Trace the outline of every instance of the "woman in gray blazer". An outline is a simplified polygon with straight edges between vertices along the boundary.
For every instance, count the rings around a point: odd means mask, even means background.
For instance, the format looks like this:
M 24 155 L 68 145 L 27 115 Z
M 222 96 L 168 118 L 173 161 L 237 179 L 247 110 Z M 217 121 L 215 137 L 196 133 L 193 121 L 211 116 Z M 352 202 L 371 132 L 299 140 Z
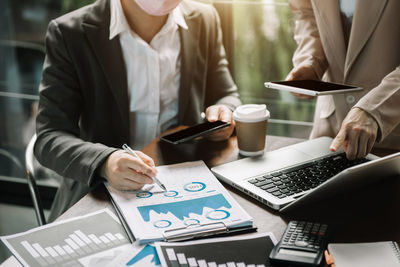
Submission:
M 33 151 L 41 164 L 55 171 L 64 178 L 53 205 L 50 220 L 55 218 L 88 192 L 94 186 L 105 179 L 113 186 L 120 189 L 134 189 L 153 181 L 149 178 L 156 173 L 152 159 L 139 152 L 144 164 L 120 150 L 122 144 L 130 142 L 140 130 L 140 125 L 136 125 L 134 132 L 129 117 L 130 112 L 127 69 L 118 36 L 110 40 L 110 4 L 119 4 L 118 0 L 98 0 L 93 4 L 82 8 L 52 21 L 49 26 L 46 38 L 46 57 L 43 69 L 43 76 L 40 86 L 40 97 L 37 121 L 37 140 Z M 240 104 L 237 89 L 228 70 L 218 15 L 212 6 L 195 2 L 170 0 L 159 1 L 161 13 L 153 14 L 143 5 L 144 1 L 122 0 L 121 5 L 127 21 L 135 21 L 135 32 L 145 41 L 151 40 L 167 20 L 170 12 L 178 4 L 188 28 L 179 27 L 180 57 L 178 100 L 176 122 L 180 125 L 190 125 L 201 122 L 200 113 L 205 110 L 208 120 L 219 120 L 232 121 L 232 110 Z M 234 123 L 231 127 L 211 136 L 211 139 L 220 140 L 228 138 L 232 134 Z M 144 64 L 139 60 L 128 64 Z M 168 9 L 162 7 L 166 2 Z

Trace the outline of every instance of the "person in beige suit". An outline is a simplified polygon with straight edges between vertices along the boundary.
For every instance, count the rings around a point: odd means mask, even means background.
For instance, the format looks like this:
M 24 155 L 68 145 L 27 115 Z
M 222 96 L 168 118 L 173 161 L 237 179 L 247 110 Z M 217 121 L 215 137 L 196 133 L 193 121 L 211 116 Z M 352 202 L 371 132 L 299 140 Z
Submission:
M 318 96 L 311 137 L 328 136 L 335 138 L 331 145 L 331 150 L 335 151 L 342 145 L 349 159 L 365 156 L 375 146 L 385 148 L 400 149 L 400 0 L 288 0 L 292 11 L 298 15 L 295 28 L 295 37 L 298 47 L 293 57 L 294 68 L 288 75 L 287 80 L 302 79 L 320 79 L 325 81 L 350 84 L 364 88 L 363 91 L 342 94 L 331 96 Z M 307 96 L 298 95 L 299 99 Z
M 231 126 L 210 136 L 214 141 L 228 138 L 233 131 L 232 110 L 240 104 L 237 88 L 231 77 L 222 41 L 222 33 L 217 12 L 211 5 L 185 0 L 98 0 L 92 4 L 58 18 L 50 22 L 46 38 L 46 56 L 40 88 L 39 109 L 36 122 L 37 138 L 34 149 L 35 156 L 41 164 L 57 172 L 63 179 L 52 207 L 50 221 L 58 216 L 98 184 L 106 180 L 116 189 L 137 189 L 152 181 L 151 177 L 156 174 L 153 159 L 138 151 L 141 161 L 120 149 L 126 143 L 139 150 L 160 133 L 175 125 L 191 125 L 202 122 L 201 112 L 205 110 L 208 121 L 220 120 L 232 122 Z

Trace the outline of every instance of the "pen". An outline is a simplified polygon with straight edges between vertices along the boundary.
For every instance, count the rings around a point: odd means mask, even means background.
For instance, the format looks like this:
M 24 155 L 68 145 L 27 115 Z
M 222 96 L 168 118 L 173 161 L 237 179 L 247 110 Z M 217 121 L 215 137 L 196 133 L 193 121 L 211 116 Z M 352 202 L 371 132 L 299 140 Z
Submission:
M 141 158 L 135 153 L 135 151 L 130 148 L 127 144 L 123 144 L 122 148 L 128 153 L 137 158 L 141 163 L 145 164 Z M 158 186 L 159 185 L 164 191 L 168 191 L 167 190 L 164 184 L 161 183 L 156 177 L 152 177 L 152 178 Z

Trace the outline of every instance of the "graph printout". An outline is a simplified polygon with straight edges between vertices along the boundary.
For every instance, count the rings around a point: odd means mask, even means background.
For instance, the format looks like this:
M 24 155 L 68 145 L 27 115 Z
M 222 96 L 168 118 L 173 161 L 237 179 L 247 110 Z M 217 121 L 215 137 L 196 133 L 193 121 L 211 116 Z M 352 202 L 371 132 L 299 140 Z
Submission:
M 22 233 L 1 237 L 1 239 L 19 261 L 25 266 L 103 266 L 109 262 L 124 251 L 124 246 L 130 245 L 124 230 L 116 217 L 107 208 L 99 211 L 82 216 L 50 224 L 27 231 Z
M 166 187 L 168 191 L 165 192 L 155 184 L 146 186 L 139 191 L 125 192 L 118 191 L 107 185 L 107 187 L 120 210 L 123 214 L 136 239 L 143 243 L 160 240 L 162 240 L 164 231 L 172 230 L 189 226 L 192 230 L 194 225 L 200 225 L 223 222 L 227 227 L 231 228 L 252 225 L 252 219 L 239 205 L 219 182 L 202 161 L 198 161 L 157 167 L 158 172 L 157 177 Z
M 160 261 L 155 247 L 153 244 L 149 244 L 141 245 L 136 242 L 134 244 L 130 244 L 127 248 L 110 262 L 106 265 L 102 265 L 100 266 L 109 267 L 123 266 L 144 267 L 151 267 L 160 266 Z
M 206 266 L 223 266 L 227 267 L 231 266 L 242 267 L 251 266 L 264 267 L 271 266 L 268 258 L 272 249 L 277 242 L 276 239 L 272 233 L 259 233 L 257 234 L 242 236 L 206 239 L 202 239 L 197 241 L 177 242 L 170 243 L 166 242 L 156 242 L 155 244 L 162 267 L 179 266 L 199 267 Z

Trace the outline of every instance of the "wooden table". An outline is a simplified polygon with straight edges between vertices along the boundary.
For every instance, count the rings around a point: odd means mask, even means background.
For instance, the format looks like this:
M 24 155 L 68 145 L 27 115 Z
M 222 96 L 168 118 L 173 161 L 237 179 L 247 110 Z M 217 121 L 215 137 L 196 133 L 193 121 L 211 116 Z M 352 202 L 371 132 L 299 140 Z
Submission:
M 224 184 L 230 193 L 249 214 L 253 217 L 259 232 L 273 232 L 274 236 L 279 240 L 289 220 L 294 219 L 303 219 L 328 223 L 334 231 L 331 237 L 331 242 L 358 242 L 394 240 L 400 243 L 400 177 L 395 177 L 367 187 L 361 188 L 356 192 L 344 194 L 338 193 L 337 197 L 316 204 L 298 211 L 294 214 L 280 214 L 228 185 Z M 158 138 L 145 147 L 143 151 L 154 159 L 157 165 L 172 164 L 186 161 L 203 160 L 210 168 L 217 165 L 239 159 L 236 136 L 232 136 L 229 140 L 221 142 L 212 142 L 205 140 L 199 140 L 192 143 L 175 146 L 159 142 Z M 102 187 L 98 187 L 83 198 L 56 220 L 62 220 L 86 214 L 100 209 L 107 208 L 114 211 Z M 272 136 L 266 136 L 266 143 L 267 151 L 270 151 L 305 140 L 300 139 Z M 14 266 L 19 265 L 15 258 L 11 257 L 1 266 Z M 386 150 L 377 150 L 373 153 L 381 156 L 395 152 Z

